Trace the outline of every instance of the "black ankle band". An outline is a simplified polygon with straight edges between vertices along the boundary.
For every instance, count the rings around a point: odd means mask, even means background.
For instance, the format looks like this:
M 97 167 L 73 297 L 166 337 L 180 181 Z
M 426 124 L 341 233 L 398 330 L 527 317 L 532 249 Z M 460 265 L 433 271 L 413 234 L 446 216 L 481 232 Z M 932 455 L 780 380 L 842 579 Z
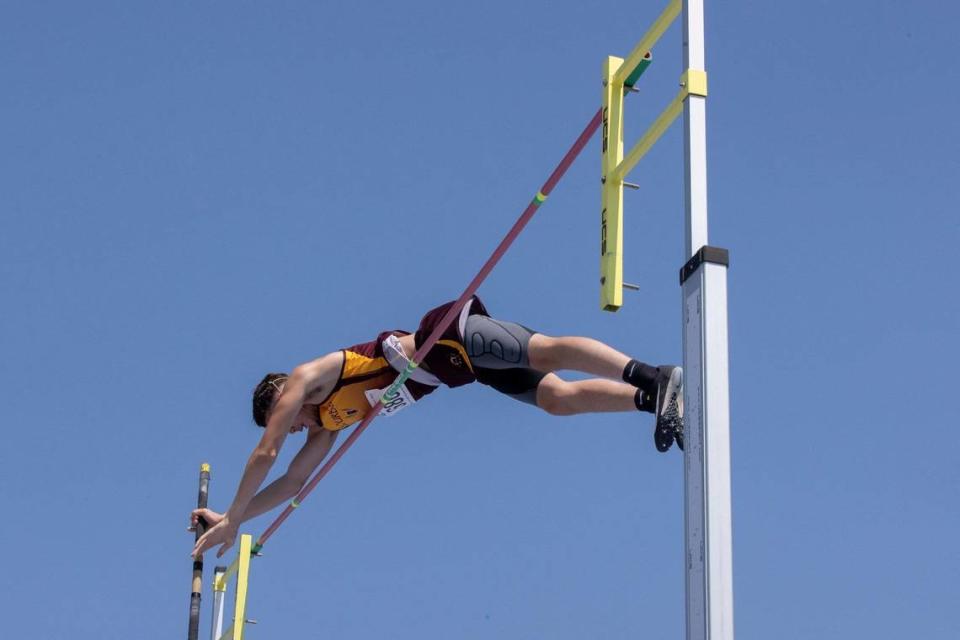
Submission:
M 627 363 L 622 374 L 622 379 L 626 382 L 640 389 L 651 392 L 656 390 L 656 383 L 657 369 L 651 366 L 633 359 Z
M 635 405 L 639 411 L 651 413 L 655 413 L 655 394 L 646 392 L 639 388 L 635 393 L 634 399 Z

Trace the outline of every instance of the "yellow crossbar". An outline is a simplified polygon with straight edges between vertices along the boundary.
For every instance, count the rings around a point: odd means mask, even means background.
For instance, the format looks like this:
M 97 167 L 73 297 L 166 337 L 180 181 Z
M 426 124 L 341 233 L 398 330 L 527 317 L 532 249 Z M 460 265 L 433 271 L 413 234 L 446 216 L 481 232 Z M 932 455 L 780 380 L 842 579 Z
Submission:
M 614 180 L 623 180 L 626 176 L 659 139 L 672 123 L 682 112 L 683 102 L 687 95 L 686 88 L 683 88 L 661 113 L 637 143 L 613 172 Z
M 683 111 L 683 99 L 687 97 L 687 92 L 684 87 L 660 114 L 643 136 L 612 172 L 615 180 L 623 180 L 627 175 L 647 153 Z
M 633 70 L 639 65 L 641 61 L 681 12 L 682 6 L 682 0 L 671 0 L 665 9 L 648 30 L 637 45 L 625 59 L 614 79 L 618 86 L 622 85 Z
M 691 95 L 707 97 L 707 76 L 706 71 L 689 69 L 681 77 L 681 89 L 675 97 L 661 113 L 619 165 L 611 172 L 614 180 L 622 181 L 659 139 L 683 110 L 683 102 Z
M 215 576 L 214 587 L 215 591 L 226 591 L 229 578 L 238 571 L 240 559 L 239 555 L 224 572 Z

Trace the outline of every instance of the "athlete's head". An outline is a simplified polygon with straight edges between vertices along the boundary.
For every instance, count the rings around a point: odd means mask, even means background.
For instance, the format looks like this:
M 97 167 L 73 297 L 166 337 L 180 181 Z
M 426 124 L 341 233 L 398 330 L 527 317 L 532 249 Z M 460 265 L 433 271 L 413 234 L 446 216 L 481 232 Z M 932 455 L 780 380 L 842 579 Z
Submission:
M 254 389 L 252 406 L 254 422 L 261 427 L 266 427 L 269 413 L 280 394 L 283 384 L 289 376 L 285 373 L 268 373 Z

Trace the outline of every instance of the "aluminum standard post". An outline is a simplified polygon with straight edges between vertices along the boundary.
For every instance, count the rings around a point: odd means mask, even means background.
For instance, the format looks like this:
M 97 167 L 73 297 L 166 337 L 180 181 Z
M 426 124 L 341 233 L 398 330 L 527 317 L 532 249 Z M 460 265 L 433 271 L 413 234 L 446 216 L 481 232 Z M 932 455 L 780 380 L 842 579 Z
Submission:
M 216 566 L 214 572 L 212 618 L 210 640 L 219 640 L 223 632 L 224 608 L 224 599 L 226 588 L 224 576 L 228 567 L 222 566 Z
M 683 345 L 685 424 L 685 501 L 686 639 L 691 640 L 733 640 L 732 534 L 730 471 L 728 359 L 726 278 L 728 259 L 726 250 L 707 246 L 706 103 L 705 74 L 703 0 L 683 0 L 683 59 L 686 78 L 703 77 L 704 85 L 702 93 L 691 93 L 684 102 L 685 195 L 686 215 L 684 257 L 687 262 L 681 271 L 683 306 Z

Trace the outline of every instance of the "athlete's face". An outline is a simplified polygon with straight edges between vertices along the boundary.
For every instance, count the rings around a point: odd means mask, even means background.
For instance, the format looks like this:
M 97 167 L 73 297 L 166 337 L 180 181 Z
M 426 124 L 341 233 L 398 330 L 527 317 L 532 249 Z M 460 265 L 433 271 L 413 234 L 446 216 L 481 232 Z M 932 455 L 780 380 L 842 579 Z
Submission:
M 321 428 L 318 411 L 316 405 L 303 405 L 295 417 L 289 431 L 291 434 L 312 428 Z M 277 390 L 273 403 L 274 408 L 284 386 L 281 384 Z M 267 416 L 268 423 L 272 414 L 273 406 Z
M 320 428 L 317 409 L 316 405 L 304 405 L 296 416 L 290 429 L 290 433 L 295 433 L 312 428 Z

